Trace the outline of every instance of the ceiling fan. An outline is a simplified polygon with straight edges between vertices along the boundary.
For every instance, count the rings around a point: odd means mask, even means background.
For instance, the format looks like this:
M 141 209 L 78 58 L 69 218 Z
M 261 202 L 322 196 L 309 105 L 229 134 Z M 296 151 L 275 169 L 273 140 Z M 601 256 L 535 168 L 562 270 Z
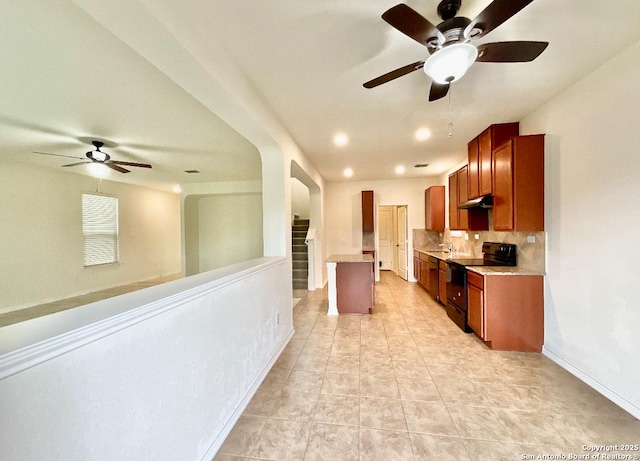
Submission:
M 447 95 L 451 83 L 461 78 L 475 61 L 499 63 L 528 62 L 537 58 L 548 47 L 548 42 L 526 41 L 514 41 L 486 43 L 477 46 L 470 42 L 484 36 L 505 22 L 534 0 L 493 0 L 474 20 L 456 15 L 461 5 L 461 0 L 442 0 L 437 7 L 438 14 L 443 21 L 436 26 L 414 10 L 405 4 L 396 5 L 385 12 L 382 17 L 385 21 L 398 30 L 426 47 L 430 55 L 425 61 L 419 61 L 399 68 L 367 82 L 362 85 L 366 88 L 372 88 L 422 68 L 432 80 L 429 101 L 435 101 Z
M 104 146 L 104 143 L 100 141 L 94 140 L 92 143 L 95 149 L 86 153 L 86 157 L 90 160 L 63 165 L 63 167 L 70 167 L 83 164 L 96 163 L 101 163 L 112 169 L 121 173 L 128 173 L 131 171 L 119 165 L 121 165 L 145 168 L 152 168 L 151 164 L 129 162 L 113 160 L 112 161 L 110 155 L 100 150 L 100 148 Z M 33 153 L 44 155 L 56 156 L 84 160 L 82 157 L 78 157 L 59 154 L 55 154 L 43 152 L 38 152 L 34 151 Z

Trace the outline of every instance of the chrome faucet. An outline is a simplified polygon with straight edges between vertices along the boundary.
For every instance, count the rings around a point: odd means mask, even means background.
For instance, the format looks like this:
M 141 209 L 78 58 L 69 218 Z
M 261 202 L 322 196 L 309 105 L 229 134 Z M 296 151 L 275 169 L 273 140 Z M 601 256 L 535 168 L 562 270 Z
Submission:
M 456 255 L 455 254 L 456 251 L 453 245 L 454 244 L 450 242 L 448 243 L 443 243 L 438 245 L 441 247 L 446 247 L 450 253 L 451 258 L 452 257 Z

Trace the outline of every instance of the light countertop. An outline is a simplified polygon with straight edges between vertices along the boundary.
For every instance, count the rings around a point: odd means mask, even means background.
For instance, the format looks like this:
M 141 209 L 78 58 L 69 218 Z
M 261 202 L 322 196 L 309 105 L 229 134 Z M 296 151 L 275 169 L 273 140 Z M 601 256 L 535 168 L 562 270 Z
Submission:
M 544 276 L 544 273 L 526 268 L 509 266 L 467 266 L 467 270 L 477 273 L 484 276 L 505 275 L 525 275 Z
M 373 257 L 368 254 L 336 254 L 329 256 L 326 260 L 326 262 L 341 263 L 361 263 L 366 262 L 373 263 L 374 261 Z
M 531 275 L 544 276 L 543 272 L 538 271 L 516 266 L 466 266 L 468 270 L 475 272 L 484 276 L 505 275 Z M 414 250 L 427 255 L 435 257 L 440 260 L 446 261 L 453 259 L 459 259 L 474 258 L 473 256 L 456 252 L 454 258 L 451 257 L 449 252 L 438 249 L 414 249 Z

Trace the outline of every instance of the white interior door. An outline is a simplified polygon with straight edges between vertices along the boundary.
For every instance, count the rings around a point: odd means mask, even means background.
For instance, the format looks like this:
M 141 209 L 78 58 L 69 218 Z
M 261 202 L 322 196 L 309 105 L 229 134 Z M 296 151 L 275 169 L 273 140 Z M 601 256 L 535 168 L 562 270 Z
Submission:
M 378 210 L 378 259 L 381 264 L 380 269 L 383 270 L 393 270 L 393 221 L 392 208 L 387 206 L 381 206 Z
M 397 209 L 397 238 L 398 270 L 398 275 L 407 281 L 407 206 L 399 206 Z

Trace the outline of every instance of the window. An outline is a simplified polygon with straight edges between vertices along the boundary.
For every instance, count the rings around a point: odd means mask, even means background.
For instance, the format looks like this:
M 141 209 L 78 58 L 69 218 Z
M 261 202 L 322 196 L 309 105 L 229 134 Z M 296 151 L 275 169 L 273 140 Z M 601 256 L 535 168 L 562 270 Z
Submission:
M 82 194 L 82 211 L 84 246 L 84 266 L 91 266 L 103 264 L 113 263 L 118 261 L 118 199 L 114 197 L 86 194 Z

